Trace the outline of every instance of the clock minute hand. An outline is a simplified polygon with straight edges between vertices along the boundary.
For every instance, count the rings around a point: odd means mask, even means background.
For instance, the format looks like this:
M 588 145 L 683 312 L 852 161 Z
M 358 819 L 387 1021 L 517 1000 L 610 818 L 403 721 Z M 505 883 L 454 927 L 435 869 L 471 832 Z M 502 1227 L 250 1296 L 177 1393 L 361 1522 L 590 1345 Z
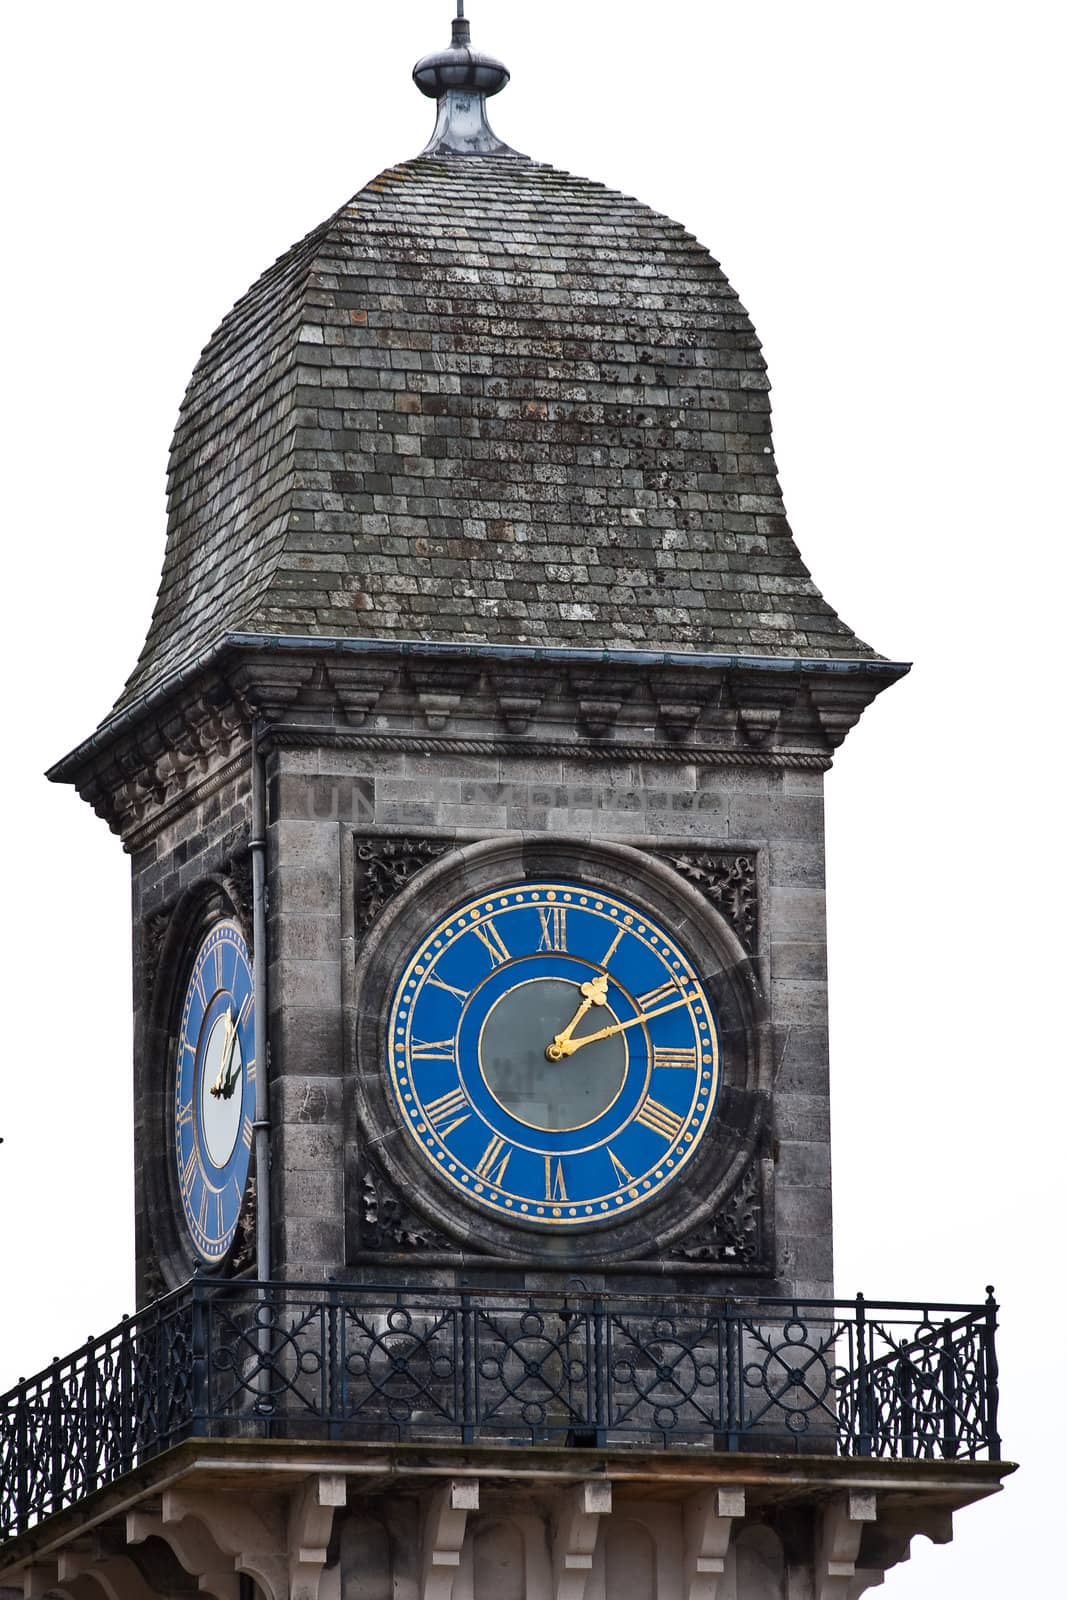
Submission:
M 563 1040 L 558 1038 L 555 1042 L 562 1054 L 568 1056 L 587 1044 L 612 1036 L 690 1003 L 690 999 L 682 995 L 678 1000 L 639 1015 L 626 1021 L 609 1026 L 593 1033 Z
M 232 1023 L 227 1041 L 224 1046 L 223 1061 L 223 1069 L 225 1073 L 225 1080 L 222 1085 L 221 1093 L 223 1098 L 229 1099 L 233 1092 L 235 1083 L 240 1070 L 240 1058 L 236 1068 L 231 1069 L 238 1041 L 239 1031 L 245 1020 L 247 1010 L 252 998 L 251 990 L 246 996 L 237 1017 Z
M 228 1007 L 225 1017 L 225 1025 L 219 1070 L 215 1081 L 210 1090 L 211 1097 L 218 1098 L 223 1096 L 225 1092 L 224 1085 L 232 1043 L 236 1031 L 232 1015 L 232 1009 Z

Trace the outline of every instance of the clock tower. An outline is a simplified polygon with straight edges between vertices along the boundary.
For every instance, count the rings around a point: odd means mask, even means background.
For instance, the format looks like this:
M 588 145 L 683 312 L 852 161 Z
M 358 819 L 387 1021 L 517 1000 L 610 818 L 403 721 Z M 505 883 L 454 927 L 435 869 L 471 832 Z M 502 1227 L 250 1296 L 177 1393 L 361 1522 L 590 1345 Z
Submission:
M 140 658 L 110 717 L 49 776 L 76 785 L 124 841 L 133 874 L 138 1314 L 90 1366 L 116 1417 L 107 1447 L 66 1457 L 64 1485 L 17 1509 L 0 1556 L 30 1594 L 208 1593 L 479 1600 L 853 1597 L 878 1582 L 919 1531 L 950 1537 L 952 1511 L 999 1486 L 992 1303 L 936 1311 L 833 1300 L 822 781 L 848 730 L 905 669 L 860 641 L 815 588 L 786 522 L 772 451 L 767 373 L 750 319 L 714 258 L 680 226 L 626 196 L 528 159 L 495 135 L 487 111 L 508 70 L 472 47 L 461 5 L 450 46 L 414 68 L 438 119 L 424 154 L 385 171 L 273 265 L 221 323 L 192 374 L 171 451 L 167 545 L 156 608 Z M 96 1510 L 91 1544 L 70 1547 L 65 1522 L 87 1494 Z

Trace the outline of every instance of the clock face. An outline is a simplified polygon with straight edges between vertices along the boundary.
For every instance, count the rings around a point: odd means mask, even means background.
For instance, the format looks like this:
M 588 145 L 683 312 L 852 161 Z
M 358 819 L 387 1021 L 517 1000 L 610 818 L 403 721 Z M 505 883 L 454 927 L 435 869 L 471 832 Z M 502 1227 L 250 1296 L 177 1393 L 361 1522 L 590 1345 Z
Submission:
M 652 919 L 622 899 L 568 882 L 523 882 L 484 894 L 457 908 L 421 939 L 393 996 L 388 1034 L 391 1088 L 407 1129 L 436 1171 L 471 1201 L 496 1215 L 551 1228 L 580 1228 L 644 1206 L 677 1178 L 696 1152 L 713 1114 L 720 1074 L 719 1038 L 712 1008 L 690 960 L 674 938 Z
M 254 1118 L 253 988 L 247 946 L 235 921 L 218 921 L 203 939 L 193 960 L 186 990 L 178 1043 L 175 1079 L 174 1131 L 178 1184 L 185 1219 L 199 1255 L 208 1262 L 220 1262 L 233 1242 L 248 1175 Z

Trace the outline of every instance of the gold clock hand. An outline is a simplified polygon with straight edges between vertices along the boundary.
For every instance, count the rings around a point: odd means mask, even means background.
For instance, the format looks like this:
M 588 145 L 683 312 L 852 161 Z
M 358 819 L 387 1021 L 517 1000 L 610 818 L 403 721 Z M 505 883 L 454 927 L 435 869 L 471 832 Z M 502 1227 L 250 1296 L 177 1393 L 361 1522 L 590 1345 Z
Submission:
M 229 1098 L 233 1091 L 240 1069 L 240 1064 L 230 1072 L 230 1069 L 238 1042 L 239 1030 L 244 1022 L 253 997 L 251 990 L 246 995 L 236 1019 L 233 1023 L 224 1056 L 224 1061 L 227 1071 L 226 1079 L 222 1092 L 224 1098 Z
M 564 1040 L 556 1039 L 555 1044 L 559 1047 L 561 1056 L 570 1056 L 577 1050 L 588 1044 L 614 1035 L 690 1003 L 691 997 L 682 996 L 678 1000 L 639 1015 L 627 1021 L 615 1024 L 590 1034 Z
M 584 998 L 571 1020 L 564 1030 L 555 1036 L 553 1042 L 546 1047 L 545 1055 L 549 1060 L 557 1062 L 570 1052 L 567 1047 L 574 1029 L 593 1005 L 602 1006 L 606 1004 L 608 980 L 606 974 L 600 974 L 595 978 L 581 985 L 579 991 Z
M 236 1026 L 233 1021 L 232 1008 L 228 1008 L 225 1017 L 225 1028 L 219 1069 L 215 1081 L 210 1090 L 210 1094 L 215 1098 L 224 1097 L 226 1092 L 224 1087 L 233 1043 L 236 1033 Z

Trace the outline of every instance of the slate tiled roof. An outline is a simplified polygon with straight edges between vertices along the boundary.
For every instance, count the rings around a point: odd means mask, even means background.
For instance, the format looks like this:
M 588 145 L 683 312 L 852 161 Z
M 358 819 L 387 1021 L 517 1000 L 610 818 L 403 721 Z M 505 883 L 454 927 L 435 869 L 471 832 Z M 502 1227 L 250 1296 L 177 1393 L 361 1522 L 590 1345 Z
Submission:
M 267 272 L 224 321 L 193 372 L 171 454 L 168 544 L 156 610 L 141 658 L 120 705 L 229 631 L 819 657 L 874 657 L 819 595 L 798 553 L 785 517 L 771 447 L 768 379 L 752 324 L 714 258 L 679 225 L 600 185 L 513 156 L 423 157 L 385 172 Z

